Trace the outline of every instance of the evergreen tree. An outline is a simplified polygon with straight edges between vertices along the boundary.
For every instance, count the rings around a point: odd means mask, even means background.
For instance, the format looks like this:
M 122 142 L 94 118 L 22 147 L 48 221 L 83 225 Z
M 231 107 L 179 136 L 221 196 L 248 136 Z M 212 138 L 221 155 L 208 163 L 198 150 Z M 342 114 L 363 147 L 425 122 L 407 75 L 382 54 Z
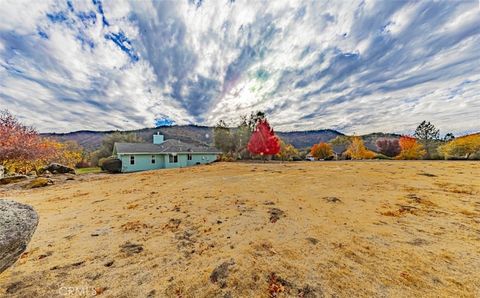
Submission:
M 422 122 L 416 129 L 414 135 L 422 144 L 426 150 L 426 157 L 431 158 L 433 153 L 435 153 L 437 149 L 440 132 L 432 123 L 426 121 L 422 121 Z

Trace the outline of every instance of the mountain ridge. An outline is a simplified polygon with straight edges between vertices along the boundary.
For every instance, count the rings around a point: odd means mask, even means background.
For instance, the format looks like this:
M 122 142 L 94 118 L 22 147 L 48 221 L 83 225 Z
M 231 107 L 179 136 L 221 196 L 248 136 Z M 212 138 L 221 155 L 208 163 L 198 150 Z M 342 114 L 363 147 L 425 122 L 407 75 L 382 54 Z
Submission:
M 182 141 L 196 144 L 213 145 L 213 131 L 214 127 L 194 125 L 175 125 L 171 126 L 161 126 L 150 128 L 144 128 L 132 130 L 108 130 L 102 131 L 86 130 L 82 130 L 65 133 L 41 133 L 42 136 L 51 137 L 63 141 L 73 140 L 86 149 L 92 151 L 99 148 L 103 139 L 106 135 L 118 132 L 129 133 L 135 133 L 146 142 L 152 139 L 152 135 L 158 132 L 162 133 L 166 139 L 178 139 Z M 320 142 L 327 142 L 339 136 L 343 136 L 346 134 L 333 129 L 319 129 L 317 130 L 293 131 L 277 131 L 276 134 L 286 142 L 291 144 L 297 148 L 309 148 L 314 144 Z M 369 147 L 373 146 L 374 141 L 371 136 L 377 137 L 401 137 L 397 134 L 383 133 L 373 133 L 361 136 L 367 141 L 366 144 Z

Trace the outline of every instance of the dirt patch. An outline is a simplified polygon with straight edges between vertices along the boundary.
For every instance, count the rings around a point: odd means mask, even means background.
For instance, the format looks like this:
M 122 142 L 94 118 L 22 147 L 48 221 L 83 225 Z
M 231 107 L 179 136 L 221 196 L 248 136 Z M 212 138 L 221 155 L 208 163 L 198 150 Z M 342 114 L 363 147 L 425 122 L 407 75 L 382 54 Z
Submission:
M 398 204 L 399 208 L 396 210 L 390 210 L 382 212 L 380 213 L 385 216 L 399 217 L 408 214 L 416 215 L 418 208 L 414 206 L 408 205 L 402 205 Z
M 163 227 L 171 231 L 177 231 L 182 221 L 180 220 L 182 219 L 175 218 L 171 218 L 167 224 Z
M 141 222 L 137 220 L 138 221 L 132 221 L 121 225 L 121 228 L 125 231 L 133 231 L 137 232 L 144 229 L 151 228 L 151 227 L 146 224 Z
M 274 298 L 279 296 L 279 295 L 285 291 L 285 289 L 284 285 L 280 282 L 275 274 L 276 273 L 271 273 L 268 279 L 268 291 L 269 297 L 270 297 Z
M 226 286 L 226 280 L 228 277 L 229 273 L 229 269 L 230 267 L 235 265 L 235 263 L 233 259 L 231 259 L 231 260 L 223 262 L 223 263 L 216 267 L 213 271 L 210 276 L 210 281 L 213 283 L 218 283 L 221 288 L 225 288 Z
M 278 208 L 271 208 L 269 211 L 270 218 L 269 219 L 271 223 L 274 223 L 278 221 L 281 217 L 285 217 L 285 212 L 282 210 Z
M 6 293 L 9 294 L 14 294 L 20 289 L 25 287 L 26 286 L 24 282 L 20 281 L 19 281 L 12 283 L 7 286 L 6 289 Z

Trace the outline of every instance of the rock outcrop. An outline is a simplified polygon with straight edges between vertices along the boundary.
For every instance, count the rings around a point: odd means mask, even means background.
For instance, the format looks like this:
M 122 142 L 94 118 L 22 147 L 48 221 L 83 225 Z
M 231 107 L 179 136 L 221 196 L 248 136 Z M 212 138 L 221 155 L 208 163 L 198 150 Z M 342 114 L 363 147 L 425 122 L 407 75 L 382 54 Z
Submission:
M 30 206 L 8 200 L 0 200 L 0 273 L 2 272 L 12 265 L 21 255 L 25 250 L 38 224 L 38 216 L 34 209 Z
M 41 169 L 41 173 L 49 172 L 53 174 L 67 174 L 67 173 L 71 174 L 75 174 L 75 169 L 72 168 L 67 166 L 56 163 L 51 163 L 51 164 Z
M 37 188 L 48 186 L 54 184 L 53 180 L 50 179 L 45 177 L 37 177 L 29 182 L 29 183 L 24 187 L 28 189 Z
M 27 179 L 27 176 L 23 175 L 16 175 L 14 176 L 9 176 L 2 178 L 0 178 L 0 185 L 4 185 L 12 183 L 14 183 Z

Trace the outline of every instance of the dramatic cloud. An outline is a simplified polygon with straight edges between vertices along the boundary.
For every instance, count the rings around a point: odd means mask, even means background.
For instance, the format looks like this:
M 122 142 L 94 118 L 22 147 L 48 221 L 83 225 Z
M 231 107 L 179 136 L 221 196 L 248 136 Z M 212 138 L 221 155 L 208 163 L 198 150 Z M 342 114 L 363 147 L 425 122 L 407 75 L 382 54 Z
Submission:
M 161 124 L 196 124 L 213 125 L 220 119 L 235 121 L 242 115 L 258 110 L 266 111 L 276 130 L 294 130 L 331 128 L 350 133 L 381 131 L 409 133 L 423 120 L 429 120 L 446 132 L 463 133 L 480 129 L 480 8 L 477 0 L 467 1 L 324 1 L 116 1 L 34 1 L 4 0 L 0 3 L 0 108 L 7 108 L 42 131 L 66 131 L 82 129 L 130 129 Z

